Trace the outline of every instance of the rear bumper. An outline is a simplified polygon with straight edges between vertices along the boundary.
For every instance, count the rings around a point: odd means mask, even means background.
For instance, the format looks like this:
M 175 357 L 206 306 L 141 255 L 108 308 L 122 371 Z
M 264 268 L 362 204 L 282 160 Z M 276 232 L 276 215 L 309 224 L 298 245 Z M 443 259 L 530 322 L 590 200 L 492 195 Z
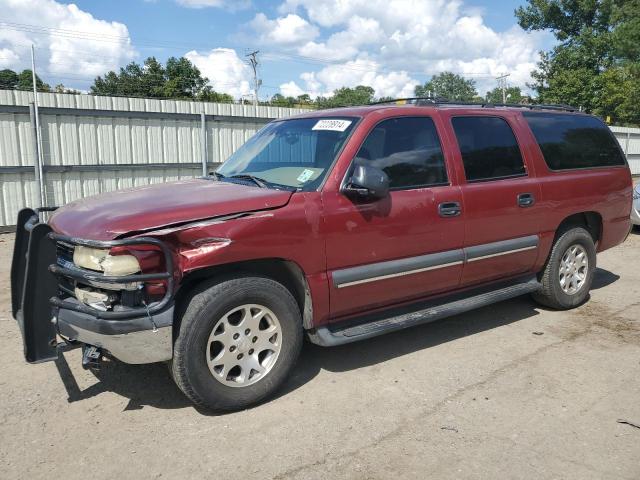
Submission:
M 158 240 L 146 237 L 106 242 L 64 237 L 53 233 L 50 226 L 39 221 L 39 212 L 28 208 L 19 212 L 11 274 L 12 314 L 19 324 L 22 334 L 25 358 L 30 364 L 58 359 L 58 335 L 73 342 L 81 343 L 102 348 L 121 361 L 138 364 L 164 361 L 172 358 L 173 292 L 173 274 L 171 254 L 167 246 Z M 159 247 L 165 256 L 167 271 L 159 274 L 141 274 L 115 278 L 101 275 L 89 270 L 61 268 L 57 263 L 56 242 L 61 241 L 75 245 L 88 245 L 97 248 L 108 248 L 119 246 L 150 244 Z M 86 282 L 97 281 L 114 284 L 158 280 L 167 280 L 166 295 L 159 301 L 144 307 L 122 308 L 112 311 L 98 310 L 80 302 L 60 288 L 59 280 L 62 276 L 67 280 Z

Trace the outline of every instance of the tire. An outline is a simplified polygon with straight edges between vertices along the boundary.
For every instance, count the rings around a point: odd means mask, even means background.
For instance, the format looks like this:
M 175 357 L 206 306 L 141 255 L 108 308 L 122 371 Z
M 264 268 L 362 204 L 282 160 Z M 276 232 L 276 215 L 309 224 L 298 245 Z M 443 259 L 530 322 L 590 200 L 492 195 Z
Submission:
M 593 279 L 596 266 L 596 251 L 592 235 L 582 227 L 575 227 L 566 230 L 559 235 L 554 244 L 544 269 L 539 276 L 542 287 L 539 291 L 533 294 L 533 298 L 542 305 L 559 310 L 565 310 L 577 307 L 587 300 Z M 571 253 L 584 252 L 584 255 L 578 254 L 577 259 L 574 263 L 574 270 L 563 268 L 566 263 L 562 260 L 566 258 L 568 263 L 571 263 Z M 583 268 L 584 274 L 583 282 L 578 284 L 578 280 L 574 280 L 582 277 L 576 267 L 582 265 L 581 258 L 586 257 L 587 266 Z
M 301 314 L 297 303 L 290 292 L 281 284 L 269 278 L 254 276 L 236 276 L 224 278 L 201 287 L 194 293 L 185 309 L 174 345 L 174 356 L 170 366 L 172 375 L 179 388 L 197 405 L 218 411 L 238 410 L 254 405 L 274 394 L 287 378 L 296 362 L 301 349 L 303 338 Z M 222 362 L 222 367 L 215 363 Z

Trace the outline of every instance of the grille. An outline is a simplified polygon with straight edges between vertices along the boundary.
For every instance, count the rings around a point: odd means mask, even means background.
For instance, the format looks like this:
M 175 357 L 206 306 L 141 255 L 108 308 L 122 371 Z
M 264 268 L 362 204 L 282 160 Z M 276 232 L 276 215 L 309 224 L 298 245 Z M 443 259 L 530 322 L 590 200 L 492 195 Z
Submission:
M 57 256 L 58 260 L 63 260 L 67 262 L 73 262 L 74 246 L 63 242 L 57 242 L 56 246 Z
M 56 244 L 57 264 L 63 267 L 73 267 L 73 260 L 74 246 L 63 242 L 57 242 Z M 58 279 L 58 286 L 60 290 L 68 295 L 75 296 L 74 290 L 75 286 L 75 282 L 68 278 L 62 277 Z

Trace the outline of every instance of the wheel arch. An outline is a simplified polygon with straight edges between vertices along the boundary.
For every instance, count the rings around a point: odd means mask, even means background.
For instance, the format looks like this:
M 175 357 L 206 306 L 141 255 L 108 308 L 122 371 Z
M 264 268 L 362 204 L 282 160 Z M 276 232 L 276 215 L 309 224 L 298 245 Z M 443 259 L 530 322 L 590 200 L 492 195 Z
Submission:
M 582 227 L 590 233 L 596 246 L 602 237 L 602 218 L 601 214 L 595 211 L 585 211 L 570 215 L 561 221 L 556 230 L 554 242 L 566 231 L 572 228 L 578 227 Z
M 313 309 L 311 291 L 304 272 L 296 262 L 280 258 L 265 258 L 217 265 L 196 270 L 188 273 L 183 279 L 175 300 L 176 306 L 176 313 L 174 321 L 174 338 L 179 329 L 180 320 L 188 303 L 194 292 L 216 278 L 238 274 L 263 276 L 277 281 L 286 287 L 293 296 L 300 309 L 304 329 L 312 328 L 313 320 Z

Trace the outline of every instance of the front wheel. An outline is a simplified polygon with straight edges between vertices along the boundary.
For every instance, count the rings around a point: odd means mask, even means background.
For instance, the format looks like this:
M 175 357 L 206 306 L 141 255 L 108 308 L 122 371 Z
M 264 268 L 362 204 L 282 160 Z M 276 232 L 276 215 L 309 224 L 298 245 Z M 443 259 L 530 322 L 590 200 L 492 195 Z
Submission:
M 533 295 L 534 299 L 543 305 L 560 310 L 571 309 L 583 303 L 588 298 L 596 266 L 596 252 L 593 237 L 583 228 L 577 227 L 567 230 L 556 239 L 544 270 L 542 271 L 540 281 L 543 287 Z
M 297 359 L 302 346 L 302 324 L 298 305 L 289 291 L 280 283 L 264 277 L 240 276 L 222 280 L 202 288 L 191 298 L 181 322 L 180 329 L 175 342 L 172 374 L 179 387 L 194 403 L 216 410 L 235 410 L 254 405 L 274 393 L 286 379 Z

